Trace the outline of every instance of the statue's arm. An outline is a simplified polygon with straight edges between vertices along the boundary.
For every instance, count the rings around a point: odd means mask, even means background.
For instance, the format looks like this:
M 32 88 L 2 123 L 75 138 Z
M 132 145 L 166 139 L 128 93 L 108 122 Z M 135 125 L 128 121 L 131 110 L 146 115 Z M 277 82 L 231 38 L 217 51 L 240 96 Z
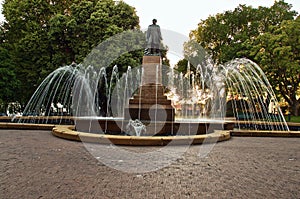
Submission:
M 148 42 L 150 36 L 150 32 L 149 27 L 146 33 L 146 41 Z
M 160 40 L 163 40 L 160 28 L 159 26 L 158 31 Z

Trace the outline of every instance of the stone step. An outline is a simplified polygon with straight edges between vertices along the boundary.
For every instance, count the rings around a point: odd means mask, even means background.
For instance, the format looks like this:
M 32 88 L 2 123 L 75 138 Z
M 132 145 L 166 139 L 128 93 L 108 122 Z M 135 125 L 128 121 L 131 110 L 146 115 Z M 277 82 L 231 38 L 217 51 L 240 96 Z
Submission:
M 169 105 L 171 104 L 171 100 L 167 100 L 167 98 L 159 99 L 161 98 L 156 99 L 152 99 L 138 98 L 133 98 L 135 99 L 130 99 L 129 102 L 129 104 L 150 104 L 155 105 L 153 104 L 165 105 Z
M 135 94 L 132 99 L 152 99 L 156 100 L 154 99 L 161 100 L 167 100 L 167 96 L 163 95 L 159 95 L 155 96 L 155 95 L 146 96 Z
M 140 87 L 137 93 L 137 95 L 146 96 L 159 96 L 164 95 L 164 87 L 162 85 L 158 84 L 147 84 L 149 85 L 144 85 Z
M 153 109 L 157 108 L 158 109 L 174 109 L 174 107 L 170 104 L 129 104 L 128 108 L 144 108 L 151 109 L 149 108 Z
M 158 107 L 149 106 L 145 105 L 142 105 L 142 107 L 137 106 L 133 105 L 129 105 L 129 107 L 124 109 L 124 115 L 125 119 L 134 119 L 132 120 L 138 119 L 144 121 L 174 121 L 175 111 L 173 107 L 169 105 L 161 105 Z

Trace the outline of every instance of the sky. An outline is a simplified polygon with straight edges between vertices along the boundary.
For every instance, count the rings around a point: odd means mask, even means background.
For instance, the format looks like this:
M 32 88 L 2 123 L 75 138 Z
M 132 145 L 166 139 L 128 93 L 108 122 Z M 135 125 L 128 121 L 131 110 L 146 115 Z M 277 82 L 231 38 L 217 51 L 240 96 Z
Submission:
M 136 8 L 137 14 L 140 19 L 140 25 L 143 30 L 146 30 L 148 26 L 152 23 L 152 19 L 155 18 L 159 21 L 157 23 L 164 31 L 161 33 L 163 34 L 164 44 L 170 47 L 176 43 L 178 47 L 179 44 L 182 48 L 178 49 L 177 47 L 169 49 L 168 57 L 170 60 L 172 65 L 176 64 L 178 60 L 182 59 L 182 53 L 178 53 L 178 51 L 183 51 L 183 44 L 184 41 L 188 40 L 189 33 L 193 30 L 197 28 L 198 23 L 206 19 L 211 15 L 215 15 L 218 13 L 222 13 L 228 10 L 233 10 L 240 4 L 244 4 L 256 8 L 260 6 L 270 7 L 274 4 L 274 0 L 187 0 L 183 1 L 167 0 L 123 0 L 128 4 Z M 300 0 L 285 0 L 285 2 L 294 5 L 292 9 L 297 11 L 300 15 Z
M 167 0 L 122 0 L 135 8 L 140 19 L 140 25 L 141 29 L 146 30 L 148 26 L 152 23 L 152 19 L 156 18 L 162 30 L 164 41 L 170 47 L 176 43 L 175 48 L 182 45 L 183 41 L 188 40 L 189 31 L 196 29 L 198 24 L 202 20 L 204 20 L 211 15 L 234 9 L 240 4 L 244 4 L 256 8 L 260 6 L 270 7 L 274 4 L 274 0 L 187 0 L 183 1 Z M 300 15 L 300 0 L 284 0 L 288 3 L 293 5 L 292 9 L 297 11 Z M 182 57 L 177 52 L 183 49 L 170 49 L 178 54 L 174 56 L 170 63 L 174 63 Z M 2 13 L 0 16 L 0 21 L 4 20 Z M 2 9 L 2 4 L 3 0 L 0 0 L 1 4 L 0 8 Z
M 157 19 L 159 24 L 162 28 L 178 32 L 187 36 L 190 32 L 192 30 L 197 28 L 197 24 L 202 20 L 205 20 L 208 16 L 223 12 L 229 10 L 233 10 L 240 4 L 244 4 L 256 8 L 259 6 L 264 6 L 269 7 L 274 4 L 274 0 L 187 0 L 183 1 L 165 0 L 125 0 L 123 1 L 136 8 L 137 14 L 140 18 L 140 24 L 141 28 L 147 28 L 148 25 L 151 24 L 153 18 Z M 300 15 L 300 0 L 284 0 L 288 3 L 293 5 L 293 10 L 296 10 Z

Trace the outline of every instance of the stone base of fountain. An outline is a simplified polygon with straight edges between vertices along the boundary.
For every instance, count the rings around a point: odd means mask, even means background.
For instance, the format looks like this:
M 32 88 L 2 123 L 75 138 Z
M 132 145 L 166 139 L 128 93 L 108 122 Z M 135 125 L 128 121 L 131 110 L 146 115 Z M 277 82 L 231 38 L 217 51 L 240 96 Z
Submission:
M 57 126 L 52 129 L 52 134 L 55 136 L 66 139 L 71 140 L 79 141 L 87 143 L 105 144 L 109 144 L 133 146 L 164 146 L 169 144 L 176 145 L 184 145 L 210 143 L 214 143 L 222 141 L 230 140 L 230 131 L 215 131 L 214 133 L 207 135 L 202 135 L 180 136 L 155 136 L 151 137 L 147 136 L 131 136 L 109 135 L 93 134 L 84 132 L 74 131 L 72 126 Z
M 142 123 L 145 125 L 146 131 L 141 136 L 159 136 L 192 135 L 199 135 L 212 133 L 219 130 L 232 130 L 234 127 L 234 121 L 222 121 L 212 120 L 202 121 L 167 121 L 166 122 L 160 121 L 153 122 L 147 121 Z M 75 118 L 77 131 L 101 134 L 124 135 L 128 134 L 126 127 L 130 121 L 122 118 L 95 118 L 84 117 L 80 118 Z
M 164 87 L 162 84 L 162 71 L 161 69 L 162 65 L 161 56 L 143 56 L 143 63 L 142 86 L 139 87 L 137 94 L 134 95 L 132 99 L 129 100 L 129 105 L 125 108 L 124 113 L 124 117 L 125 121 L 132 120 L 139 120 L 145 124 L 149 130 L 147 130 L 147 135 L 164 134 L 173 134 L 173 122 L 175 118 L 175 110 L 171 102 L 164 94 Z
M 134 95 L 133 99 L 129 99 L 129 105 L 124 112 L 125 116 L 125 120 L 134 119 L 132 120 L 138 119 L 142 121 L 174 121 L 175 114 L 175 110 L 171 103 L 164 94 L 164 89 L 162 85 L 158 84 L 148 84 L 140 87 L 138 93 L 139 94 Z

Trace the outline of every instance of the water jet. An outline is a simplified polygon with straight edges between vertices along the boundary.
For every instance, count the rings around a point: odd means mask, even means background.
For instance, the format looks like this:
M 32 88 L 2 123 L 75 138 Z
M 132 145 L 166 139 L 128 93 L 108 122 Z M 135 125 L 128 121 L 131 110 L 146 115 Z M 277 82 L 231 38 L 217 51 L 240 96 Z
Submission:
M 208 135 L 221 130 L 243 129 L 277 131 L 288 131 L 288 127 L 277 104 L 275 95 L 268 81 L 260 68 L 252 61 L 245 59 L 235 59 L 223 65 L 215 65 L 208 55 L 201 54 L 201 59 L 193 58 L 187 68 L 186 73 L 178 72 L 175 68 L 163 65 L 160 56 L 144 56 L 141 67 L 128 67 L 126 73 L 118 73 L 118 66 L 110 67 L 111 73 L 107 73 L 107 65 L 118 56 L 113 55 L 106 60 L 104 47 L 99 47 L 82 64 L 65 66 L 53 71 L 40 85 L 30 100 L 24 111 L 28 116 L 19 118 L 19 122 L 44 123 L 52 123 L 54 116 L 57 123 L 61 123 L 67 116 L 75 125 L 75 131 L 104 135 L 141 136 L 155 137 L 164 136 L 185 136 Z M 271 113 L 268 108 L 271 100 L 275 100 Z

